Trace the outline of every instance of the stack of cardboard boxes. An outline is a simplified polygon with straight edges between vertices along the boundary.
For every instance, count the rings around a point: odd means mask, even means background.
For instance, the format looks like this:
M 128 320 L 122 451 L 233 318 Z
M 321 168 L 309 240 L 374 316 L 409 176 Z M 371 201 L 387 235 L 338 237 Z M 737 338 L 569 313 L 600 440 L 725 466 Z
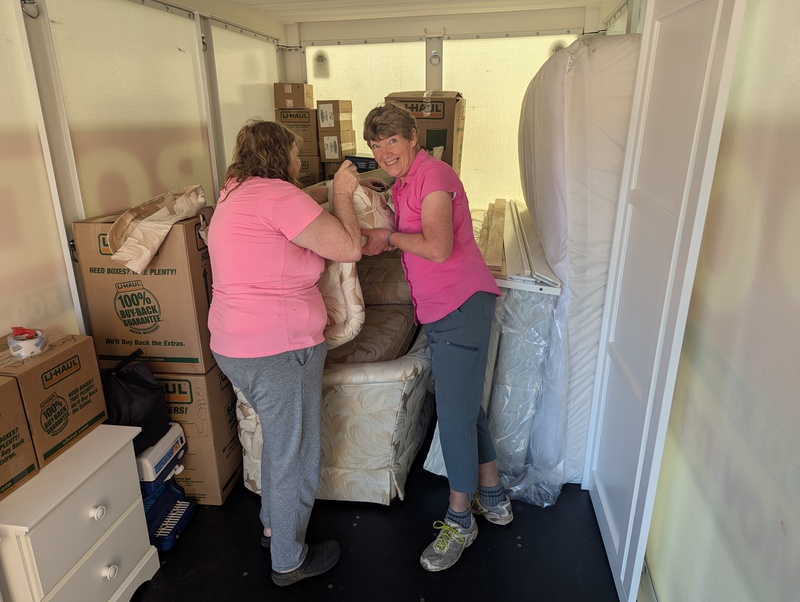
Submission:
M 303 138 L 303 145 L 300 151 L 302 164 L 300 180 L 304 187 L 318 182 L 322 178 L 330 180 L 345 159 L 352 161 L 360 172 L 370 171 L 379 168 L 371 156 L 356 155 L 357 135 L 354 124 L 351 100 L 318 100 L 314 103 L 313 86 L 306 84 L 295 83 L 287 84 L 278 83 L 275 88 L 276 121 L 287 126 Z M 418 128 L 419 145 L 431 154 L 451 165 L 456 173 L 460 173 L 464 134 L 465 112 L 465 102 L 460 92 L 446 91 L 411 91 L 389 93 L 384 102 L 393 102 L 405 107 L 415 116 Z
M 94 346 L 91 337 L 68 334 L 44 334 L 49 344 L 42 353 L 20 358 L 11 353 L 7 336 L 0 346 L 0 499 L 33 476 L 43 467 L 100 424 L 106 420 L 106 408 Z
M 317 100 L 317 107 L 319 142 L 321 159 L 323 163 L 326 179 L 332 178 L 341 165 L 347 155 L 354 155 L 356 148 L 356 133 L 353 126 L 352 102 L 348 100 Z
M 112 253 L 107 242 L 107 233 L 117 216 L 111 215 L 74 222 L 73 232 L 81 282 L 100 367 L 109 369 L 140 347 L 144 352 L 139 360 L 148 364 L 158 380 L 163 383 L 170 420 L 181 425 L 187 441 L 187 450 L 182 462 L 186 469 L 175 477 L 188 496 L 203 504 L 218 505 L 223 503 L 241 475 L 242 459 L 235 408 L 236 397 L 233 387 L 216 364 L 210 350 L 207 320 L 211 297 L 211 274 L 208 248 L 200 236 L 200 217 L 195 217 L 181 221 L 173 225 L 154 258 L 142 274 L 136 274 L 111 258 Z
M 301 168 L 299 178 L 301 185 L 305 187 L 320 182 L 322 171 L 317 123 L 317 112 L 314 102 L 313 85 L 298 83 L 275 83 L 274 88 L 274 95 L 276 122 L 281 123 L 301 137 L 303 141 L 300 151 Z
M 348 155 L 354 155 L 356 147 L 356 133 L 353 126 L 352 101 L 348 100 L 321 100 L 314 103 L 313 85 L 297 83 L 275 83 L 274 88 L 274 98 L 276 109 L 276 121 L 291 129 L 304 140 L 300 152 L 301 165 L 300 180 L 302 186 L 309 186 L 323 179 L 331 178 Z

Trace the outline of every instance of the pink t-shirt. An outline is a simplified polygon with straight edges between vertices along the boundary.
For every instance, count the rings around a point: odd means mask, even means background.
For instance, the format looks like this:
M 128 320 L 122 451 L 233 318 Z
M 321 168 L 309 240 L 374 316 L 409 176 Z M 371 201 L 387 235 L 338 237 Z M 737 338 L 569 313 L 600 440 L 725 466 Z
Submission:
M 315 253 L 290 242 L 324 210 L 313 199 L 295 186 L 285 181 L 267 178 L 249 178 L 227 196 L 226 191 L 236 185 L 236 181 L 228 181 L 220 196 L 222 202 L 218 203 L 210 223 L 208 239 L 213 278 L 213 293 L 208 322 L 211 334 L 211 350 L 224 356 L 241 358 L 262 357 L 316 345 L 324 341 L 323 330 L 326 323 L 326 311 L 317 283 L 324 269 L 324 259 Z
M 420 323 L 430 323 L 440 319 L 459 307 L 476 292 L 483 291 L 500 296 L 500 291 L 475 242 L 467 197 L 460 179 L 449 165 L 429 155 L 424 151 L 419 151 L 416 156 L 408 173 L 401 183 L 399 178 L 392 187 L 392 196 L 396 213 L 397 230 L 406 233 L 422 233 L 422 201 L 431 192 L 444 191 L 452 194 L 453 248 L 450 257 L 440 264 L 407 252 L 402 252 L 402 261 L 416 310 L 417 318 Z

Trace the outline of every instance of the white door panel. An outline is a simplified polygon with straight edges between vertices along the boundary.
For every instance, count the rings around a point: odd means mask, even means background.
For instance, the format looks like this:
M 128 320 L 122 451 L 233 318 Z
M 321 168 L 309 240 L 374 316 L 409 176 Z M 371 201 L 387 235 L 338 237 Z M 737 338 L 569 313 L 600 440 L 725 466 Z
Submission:
M 611 261 L 601 337 L 584 486 L 589 489 L 621 600 L 636 599 L 688 306 L 728 92 L 745 0 L 650 0 L 645 21 Z

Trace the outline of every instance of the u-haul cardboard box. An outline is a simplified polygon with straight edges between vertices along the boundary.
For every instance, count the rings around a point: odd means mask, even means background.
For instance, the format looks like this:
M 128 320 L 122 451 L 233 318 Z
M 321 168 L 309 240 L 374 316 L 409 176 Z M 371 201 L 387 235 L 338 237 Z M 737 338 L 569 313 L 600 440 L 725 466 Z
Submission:
M 35 475 L 38 471 L 33 443 L 27 421 L 25 411 L 16 381 L 6 377 L 0 377 L 0 499 L 6 496 L 17 487 Z
M 324 168 L 324 176 L 327 181 L 333 178 L 336 172 L 341 168 L 342 162 L 326 162 L 323 164 Z
M 232 385 L 218 367 L 214 366 L 206 375 L 186 375 L 155 373 L 155 377 L 164 385 L 169 420 L 180 424 L 186 437 L 187 449 L 182 461 L 185 469 L 175 477 L 178 484 L 183 487 L 187 495 L 206 505 L 221 505 L 241 477 L 242 467 L 242 450 L 238 435 L 238 423 L 236 413 L 236 396 Z
M 415 116 L 418 128 L 419 145 L 430 153 L 437 156 L 450 165 L 459 174 L 461 162 L 465 119 L 465 101 L 459 92 L 443 91 L 411 91 L 391 93 L 385 97 L 385 102 L 395 102 L 406 108 Z
M 299 154 L 303 156 L 317 156 L 319 152 L 317 125 L 317 113 L 316 109 L 297 108 L 298 109 L 276 108 L 275 111 L 276 117 L 276 121 L 294 132 L 301 137 L 303 142 L 299 150 Z
M 107 241 L 107 234 L 116 217 L 112 215 L 89 219 L 73 223 L 73 231 L 81 283 L 87 306 L 87 312 L 101 368 L 112 367 L 140 347 L 143 351 L 140 361 L 146 362 L 153 372 L 188 373 L 205 374 L 215 363 L 209 347 L 210 335 L 207 322 L 211 298 L 212 280 L 208 248 L 200 236 L 200 218 L 195 217 L 174 224 L 155 256 L 143 274 L 136 274 L 111 258 L 112 254 Z
M 43 467 L 79 439 L 106 420 L 107 414 L 95 349 L 91 337 L 67 334 L 48 335 L 49 346 L 42 354 L 20 359 L 10 354 L 5 336 L 0 345 L 0 374 L 14 379 L 19 389 L 34 447 L 38 466 Z
M 298 179 L 303 187 L 307 187 L 312 185 L 321 181 L 322 177 L 322 166 L 319 156 L 299 156 L 301 164 L 300 171 L 298 175 Z

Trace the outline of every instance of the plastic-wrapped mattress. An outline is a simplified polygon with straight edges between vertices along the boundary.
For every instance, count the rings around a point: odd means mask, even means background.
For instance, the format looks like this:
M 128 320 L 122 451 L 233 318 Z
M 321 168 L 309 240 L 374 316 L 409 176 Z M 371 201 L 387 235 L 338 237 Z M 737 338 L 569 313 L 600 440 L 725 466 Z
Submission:
M 521 500 L 544 507 L 555 503 L 563 483 L 563 450 L 561 446 L 563 428 L 553 428 L 560 420 L 558 409 L 542 407 L 544 389 L 551 387 L 547 366 L 549 346 L 557 343 L 558 333 L 553 331 L 556 296 L 553 292 L 542 292 L 535 287 L 507 288 L 507 282 L 500 282 L 502 296 L 498 300 L 490 337 L 487 373 L 482 399 L 497 456 L 496 460 L 502 483 L 512 499 Z M 438 423 L 423 468 L 441 476 L 447 475 L 440 443 Z M 474 234 L 478 239 L 486 216 L 477 209 L 472 214 Z
M 562 291 L 556 303 L 555 329 L 560 335 L 557 344 L 550 344 L 548 362 L 550 386 L 543 389 L 542 407 L 551 417 L 552 448 L 545 454 L 563 453 L 563 482 L 579 482 L 582 478 L 606 283 L 640 41 L 640 35 L 583 37 L 547 60 L 528 87 L 522 105 L 519 134 L 519 152 L 522 183 L 526 201 L 549 264 L 562 283 Z

